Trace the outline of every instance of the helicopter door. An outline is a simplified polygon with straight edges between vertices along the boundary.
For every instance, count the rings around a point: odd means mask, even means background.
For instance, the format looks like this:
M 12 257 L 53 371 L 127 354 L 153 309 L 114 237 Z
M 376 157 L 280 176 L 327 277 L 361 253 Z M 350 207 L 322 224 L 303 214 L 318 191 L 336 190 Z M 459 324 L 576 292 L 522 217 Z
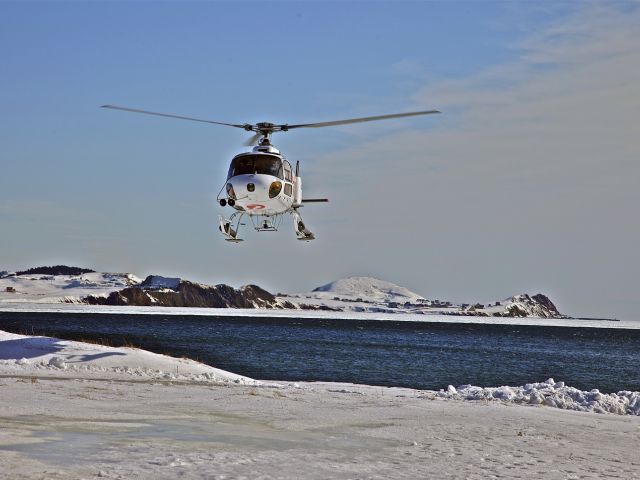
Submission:
M 292 186 L 293 179 L 292 168 L 288 161 L 285 160 L 283 163 L 284 169 L 284 181 L 285 179 L 284 192 L 286 196 L 293 197 L 293 184 Z

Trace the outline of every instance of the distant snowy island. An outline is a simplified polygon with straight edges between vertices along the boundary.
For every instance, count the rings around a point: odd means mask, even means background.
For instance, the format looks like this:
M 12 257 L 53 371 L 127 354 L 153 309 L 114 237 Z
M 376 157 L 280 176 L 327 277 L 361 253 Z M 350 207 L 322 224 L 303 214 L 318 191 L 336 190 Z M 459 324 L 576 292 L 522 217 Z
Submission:
M 150 275 L 143 279 L 129 273 L 102 273 L 83 268 L 64 266 L 34 268 L 18 272 L 0 271 L 0 304 L 83 304 L 90 305 L 218 308 L 300 310 L 397 314 L 451 315 L 462 316 L 567 319 L 572 317 L 561 314 L 550 299 L 542 294 L 520 294 L 487 304 L 473 303 L 457 303 L 436 299 L 428 299 L 408 289 L 386 281 L 370 277 L 347 277 L 321 286 L 310 292 L 273 294 L 255 285 L 245 285 L 237 289 L 225 284 L 207 285 L 180 278 Z

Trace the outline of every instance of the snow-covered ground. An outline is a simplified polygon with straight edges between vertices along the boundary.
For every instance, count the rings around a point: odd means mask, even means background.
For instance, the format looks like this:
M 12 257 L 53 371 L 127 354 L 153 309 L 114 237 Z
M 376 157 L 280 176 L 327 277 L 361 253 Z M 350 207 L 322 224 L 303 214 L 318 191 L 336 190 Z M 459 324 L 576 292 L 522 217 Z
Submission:
M 637 442 L 640 437 L 640 417 L 633 415 L 596 414 L 591 412 L 637 413 L 638 393 L 620 392 L 616 397 L 592 391 L 578 394 L 559 382 L 548 381 L 519 387 L 480 388 L 464 386 L 438 392 L 329 383 L 258 382 L 194 362 L 127 348 L 117 348 L 0 332 L 0 478 L 47 478 L 52 479 L 127 478 L 463 478 L 640 478 Z M 627 410 L 611 407 L 626 404 Z
M 4 303 L 42 303 L 46 304 L 65 303 L 79 303 L 85 296 L 106 297 L 110 293 L 130 286 L 139 284 L 142 280 L 134 275 L 126 273 L 101 273 L 94 272 L 78 275 L 50 275 L 36 274 L 0 277 L 0 306 Z M 6 291 L 12 288 L 16 291 Z

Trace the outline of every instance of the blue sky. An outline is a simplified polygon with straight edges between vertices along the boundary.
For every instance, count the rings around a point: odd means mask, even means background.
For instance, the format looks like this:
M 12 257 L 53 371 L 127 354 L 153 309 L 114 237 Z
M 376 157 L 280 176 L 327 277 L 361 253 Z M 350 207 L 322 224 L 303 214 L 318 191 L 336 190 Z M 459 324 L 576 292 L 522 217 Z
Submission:
M 75 204 L 65 191 L 52 192 L 47 186 L 53 182 L 99 202 L 115 186 L 126 198 L 132 190 L 154 192 L 159 184 L 169 189 L 177 167 L 189 175 L 182 180 L 191 184 L 194 170 L 214 181 L 227 167 L 227 158 L 243 139 L 243 133 L 193 124 L 123 116 L 95 109 L 103 103 L 122 104 L 236 122 L 268 120 L 289 122 L 312 121 L 417 107 L 410 97 L 422 79 L 464 75 L 509 56 L 509 31 L 496 19 L 506 10 L 498 4 L 458 3 L 453 9 L 442 3 L 320 2 L 194 2 L 2 2 L 0 8 L 3 67 L 2 84 L 3 138 L 11 176 L 30 180 L 2 186 L 21 195 L 28 193 Z M 325 131 L 298 139 L 297 150 L 312 142 L 323 150 L 352 141 L 340 132 Z M 151 167 L 155 169 L 152 182 L 145 179 Z
M 0 2 L 0 165 L 0 268 L 19 268 L 45 263 L 73 263 L 105 270 L 180 275 L 211 283 L 258 283 L 274 291 L 306 290 L 348 274 L 373 275 L 399 283 L 430 297 L 487 301 L 530 290 L 546 292 L 570 313 L 628 316 L 640 307 L 629 285 L 631 268 L 640 264 L 633 244 L 640 236 L 627 220 L 638 197 L 630 182 L 639 179 L 634 155 L 640 152 L 625 120 L 638 112 L 632 97 L 637 77 L 637 3 L 403 2 L 13 2 Z M 230 157 L 240 151 L 246 133 L 226 128 L 98 109 L 105 102 L 230 122 L 270 121 L 296 123 L 426 108 L 442 108 L 442 116 L 362 126 L 284 133 L 273 140 L 293 160 L 301 160 L 307 194 L 332 198 L 332 204 L 305 208 L 305 219 L 319 238 L 313 245 L 296 242 L 288 222 L 277 235 L 247 233 L 245 245 L 227 245 L 218 234 L 215 223 L 219 209 L 212 201 L 223 182 Z M 586 107 L 617 108 L 606 121 L 599 115 L 580 130 Z M 538 233 L 518 236 L 503 225 L 516 222 L 518 228 Z M 593 215 L 604 220 L 594 231 Z M 565 101 L 568 108 L 553 110 Z

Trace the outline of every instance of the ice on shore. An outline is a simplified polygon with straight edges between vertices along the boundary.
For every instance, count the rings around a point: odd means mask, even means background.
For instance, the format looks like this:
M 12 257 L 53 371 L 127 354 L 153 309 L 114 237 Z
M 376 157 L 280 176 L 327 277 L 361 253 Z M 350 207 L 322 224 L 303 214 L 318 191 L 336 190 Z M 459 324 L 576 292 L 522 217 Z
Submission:
M 563 382 L 556 382 L 551 378 L 544 382 L 531 383 L 520 386 L 481 387 L 469 385 L 463 385 L 456 388 L 450 385 L 446 390 L 440 390 L 436 395 L 441 398 L 483 401 L 499 401 L 517 404 L 541 405 L 563 409 L 601 413 L 611 413 L 623 415 L 640 415 L 640 392 L 633 392 L 624 390 L 616 393 L 605 394 L 596 389 L 584 391 L 568 386 Z
M 259 381 L 212 367 L 186 358 L 177 358 L 128 347 L 115 347 L 63 340 L 48 337 L 19 335 L 0 331 L 0 373 L 6 375 L 101 379 L 136 379 L 142 381 L 176 381 L 220 383 L 250 385 L 262 385 Z M 597 390 L 583 391 L 549 379 L 544 382 L 526 384 L 522 386 L 479 387 L 470 385 L 452 386 L 437 392 L 421 391 L 435 398 L 478 401 L 499 401 L 503 403 L 542 406 L 589 412 L 640 416 L 640 392 L 622 391 L 606 394 Z M 329 391 L 336 393 L 356 393 L 365 386 L 338 384 L 331 384 Z

